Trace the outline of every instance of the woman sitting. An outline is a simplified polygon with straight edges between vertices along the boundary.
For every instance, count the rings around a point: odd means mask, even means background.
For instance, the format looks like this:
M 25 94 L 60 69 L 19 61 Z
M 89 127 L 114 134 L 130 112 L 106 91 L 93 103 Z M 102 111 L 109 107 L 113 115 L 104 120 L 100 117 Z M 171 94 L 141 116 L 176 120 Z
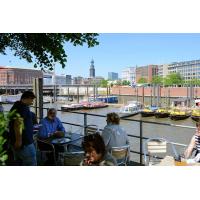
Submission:
M 104 129 L 102 133 L 102 136 L 107 150 L 110 151 L 112 147 L 120 147 L 129 144 L 128 136 L 127 135 L 125 130 L 119 125 L 120 123 L 120 117 L 115 113 L 108 113 L 107 116 L 107 124 Z
M 194 149 L 196 149 L 195 158 L 193 159 L 197 162 L 200 162 L 200 122 L 197 122 L 196 125 L 196 131 L 190 142 L 190 143 L 184 154 L 186 159 L 190 158 L 192 154 Z
M 112 166 L 117 165 L 117 163 L 115 159 L 106 151 L 104 142 L 101 136 L 97 133 L 96 133 L 84 137 L 84 142 L 83 140 L 82 146 L 84 150 L 85 154 L 85 158 L 84 159 L 81 163 L 82 166 Z

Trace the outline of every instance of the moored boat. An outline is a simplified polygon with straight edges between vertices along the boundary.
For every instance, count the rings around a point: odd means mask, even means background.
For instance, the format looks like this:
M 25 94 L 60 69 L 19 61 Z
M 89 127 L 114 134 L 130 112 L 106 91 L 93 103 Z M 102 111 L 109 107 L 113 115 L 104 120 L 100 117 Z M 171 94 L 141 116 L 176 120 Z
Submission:
M 128 104 L 120 108 L 120 112 L 119 110 L 118 115 L 121 117 L 119 118 L 124 118 L 133 116 L 139 114 L 141 111 L 143 106 L 142 103 L 135 101 L 132 101 L 128 102 Z
M 72 111 L 79 110 L 84 108 L 82 104 L 69 104 L 61 106 L 61 111 Z
M 96 109 L 108 107 L 108 105 L 102 102 L 81 102 L 81 105 L 83 105 L 83 109 Z
M 200 108 L 196 108 L 192 110 L 191 116 L 192 120 L 197 121 L 195 122 L 199 122 L 200 120 Z
M 182 108 L 183 109 L 179 108 L 174 108 L 170 113 L 170 119 L 175 120 L 182 120 L 186 119 L 190 117 L 190 113 L 188 109 L 187 111 L 185 108 L 185 110 Z
M 155 106 L 147 106 L 140 112 L 142 117 L 149 117 L 154 116 L 156 111 L 158 108 Z
M 164 118 L 169 117 L 170 113 L 169 114 L 169 109 L 167 108 L 162 108 L 158 109 L 155 113 L 155 117 L 158 118 Z

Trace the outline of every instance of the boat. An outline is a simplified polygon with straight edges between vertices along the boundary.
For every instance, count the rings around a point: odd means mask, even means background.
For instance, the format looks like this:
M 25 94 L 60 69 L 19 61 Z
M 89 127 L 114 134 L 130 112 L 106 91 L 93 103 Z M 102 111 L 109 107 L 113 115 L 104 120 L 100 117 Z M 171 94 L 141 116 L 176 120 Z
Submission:
M 129 101 L 127 105 L 121 107 L 119 113 L 118 111 L 118 115 L 121 117 L 119 118 L 125 118 L 130 117 L 136 115 L 140 113 L 143 107 L 142 103 L 135 101 Z
M 191 116 L 192 120 L 197 121 L 195 122 L 199 122 L 200 120 L 200 107 L 195 107 L 197 108 L 193 108 L 192 111 Z
M 88 98 L 89 102 L 94 102 L 99 101 L 97 102 L 111 103 L 118 103 L 118 97 L 116 96 L 105 96 L 107 97 L 103 96 L 98 96 L 96 97 L 92 96 Z
M 189 109 L 185 108 L 182 108 L 176 107 L 172 109 L 170 113 L 170 119 L 175 120 L 182 120 L 186 119 L 190 117 L 190 113 Z
M 89 102 L 85 101 L 87 102 L 81 102 L 81 105 L 83 105 L 83 109 L 89 110 L 90 109 L 96 109 L 108 107 L 108 105 L 102 102 Z
M 165 118 L 169 117 L 170 113 L 168 108 L 159 108 L 155 113 L 155 117 L 158 118 Z
M 154 116 L 156 111 L 158 108 L 157 106 L 145 106 L 145 108 L 140 112 L 142 117 L 149 117 Z
M 61 106 L 61 111 L 71 111 L 80 110 L 84 108 L 85 107 L 81 104 L 69 104 Z

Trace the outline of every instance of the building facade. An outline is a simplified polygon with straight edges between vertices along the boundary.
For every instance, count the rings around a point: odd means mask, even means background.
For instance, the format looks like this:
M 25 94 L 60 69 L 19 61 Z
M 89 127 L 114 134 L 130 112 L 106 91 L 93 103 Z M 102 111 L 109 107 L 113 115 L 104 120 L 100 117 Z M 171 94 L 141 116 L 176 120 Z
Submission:
M 114 81 L 112 80 L 118 80 L 118 73 L 112 72 L 108 72 L 108 80 Z
M 126 80 L 132 82 L 130 83 L 135 83 L 136 79 L 136 67 L 127 67 L 129 68 L 124 68 L 126 69 L 122 70 L 122 81 Z
M 76 76 L 78 77 L 73 77 L 73 83 L 74 85 L 78 84 L 79 85 L 83 84 L 83 82 L 84 78 L 80 76 Z
M 95 71 L 94 64 L 94 60 L 92 59 L 89 71 L 90 71 L 90 76 L 88 77 L 93 78 L 95 77 Z
M 43 76 L 43 74 L 41 70 L 25 69 L 21 68 L 7 67 L 0 67 L 0 85 L 17 84 L 32 84 L 33 82 L 33 78 L 42 78 Z
M 70 75 L 66 75 L 66 84 L 67 84 L 71 85 L 72 83 L 72 76 Z
M 168 64 L 162 64 L 164 65 L 159 65 L 158 68 L 158 76 L 160 76 L 164 78 L 165 77 L 168 75 Z
M 153 76 L 159 75 L 158 74 L 158 65 L 146 65 L 148 66 L 144 66 L 138 67 L 136 69 L 136 83 L 138 83 L 138 81 L 142 78 L 146 79 L 147 83 L 151 83 Z
M 169 74 L 174 73 L 180 73 L 180 74 L 183 78 L 185 81 L 186 82 L 192 79 L 200 79 L 200 60 L 191 60 L 193 61 L 177 62 L 176 62 L 169 64 L 168 68 L 168 72 Z

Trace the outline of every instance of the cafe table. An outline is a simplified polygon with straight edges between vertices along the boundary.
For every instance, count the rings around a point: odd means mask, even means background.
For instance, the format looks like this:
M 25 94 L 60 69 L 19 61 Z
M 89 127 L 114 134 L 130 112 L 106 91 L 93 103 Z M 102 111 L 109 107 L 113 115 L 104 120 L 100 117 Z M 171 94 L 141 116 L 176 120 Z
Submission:
M 177 161 L 176 162 L 172 156 L 167 156 L 163 158 L 160 163 L 155 166 L 200 166 L 200 163 L 187 163 L 187 162 L 186 160 L 180 161 L 182 162 Z

